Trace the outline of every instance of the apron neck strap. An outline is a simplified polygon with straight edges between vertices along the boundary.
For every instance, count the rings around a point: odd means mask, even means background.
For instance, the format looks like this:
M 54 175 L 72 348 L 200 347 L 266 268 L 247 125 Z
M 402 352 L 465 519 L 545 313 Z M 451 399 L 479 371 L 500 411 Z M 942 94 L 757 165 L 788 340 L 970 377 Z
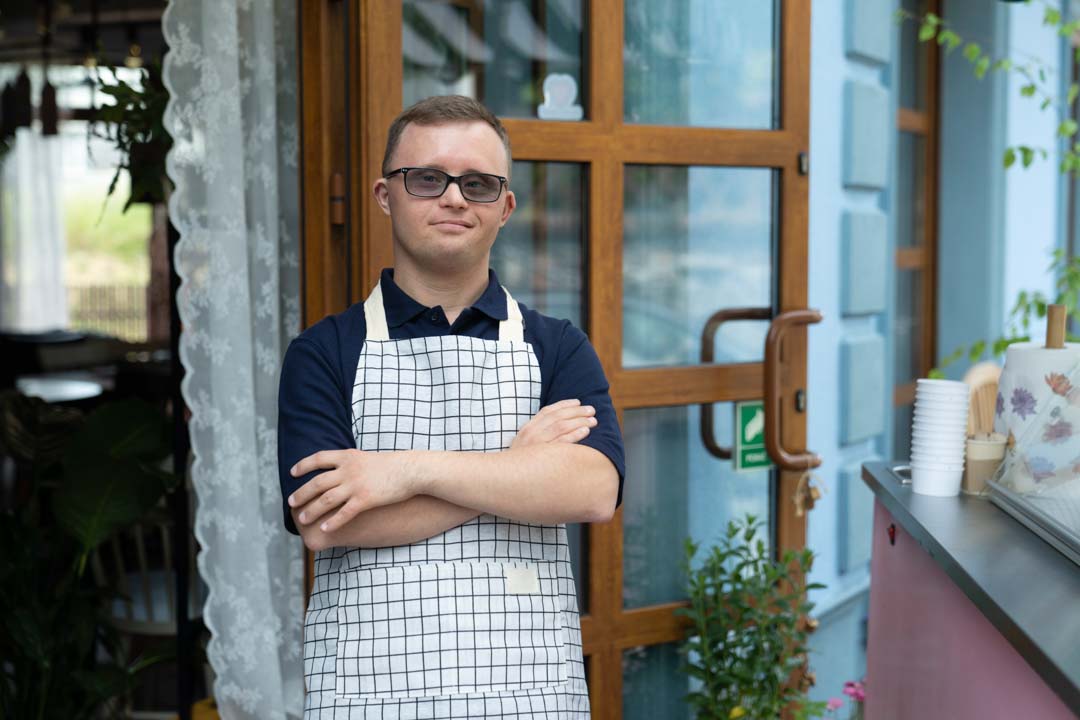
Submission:
M 386 341 L 390 339 L 386 318 L 380 281 L 374 288 L 364 303 L 364 310 L 367 327 L 367 339 L 374 341 Z M 499 322 L 499 341 L 515 341 L 522 342 L 524 338 L 523 318 L 519 307 L 507 289 L 503 287 L 507 302 L 507 319 Z

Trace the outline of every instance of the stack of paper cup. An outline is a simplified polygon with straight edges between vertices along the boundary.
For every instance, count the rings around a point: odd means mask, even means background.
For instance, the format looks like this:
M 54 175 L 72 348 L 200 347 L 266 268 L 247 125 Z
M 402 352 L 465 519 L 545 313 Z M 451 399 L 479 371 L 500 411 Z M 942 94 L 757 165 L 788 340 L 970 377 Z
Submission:
M 970 388 L 963 382 L 945 380 L 919 379 L 917 383 L 912 435 L 912 453 L 911 462 L 913 491 L 920 494 L 938 496 L 954 496 L 959 494 L 963 473 Z

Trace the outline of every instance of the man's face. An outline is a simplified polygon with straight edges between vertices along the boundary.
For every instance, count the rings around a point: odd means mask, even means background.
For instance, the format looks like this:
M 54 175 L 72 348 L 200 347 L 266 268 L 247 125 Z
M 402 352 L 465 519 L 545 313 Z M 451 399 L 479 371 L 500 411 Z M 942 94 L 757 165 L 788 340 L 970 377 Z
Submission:
M 403 176 L 399 174 L 387 179 L 381 178 L 374 183 L 373 192 L 382 209 L 391 217 L 396 252 L 404 252 L 414 262 L 422 267 L 461 270 L 483 263 L 486 270 L 488 256 L 498 231 L 507 221 L 516 206 L 514 194 L 505 187 L 498 200 L 492 203 L 466 201 L 457 183 L 451 183 L 440 197 L 428 198 L 411 195 L 405 189 Z M 413 124 L 407 125 L 393 154 L 389 170 L 405 167 L 425 167 L 439 169 L 455 177 L 470 172 L 483 172 L 505 177 L 509 174 L 506 151 L 495 130 L 484 122 L 476 121 L 425 126 Z

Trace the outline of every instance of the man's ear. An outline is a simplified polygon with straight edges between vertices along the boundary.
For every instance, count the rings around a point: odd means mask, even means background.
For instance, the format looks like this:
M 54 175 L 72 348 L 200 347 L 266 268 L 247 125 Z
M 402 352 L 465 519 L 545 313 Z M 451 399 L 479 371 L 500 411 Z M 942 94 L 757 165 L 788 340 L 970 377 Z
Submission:
M 373 196 L 380 207 L 387 216 L 391 215 L 389 201 L 389 187 L 385 178 L 380 177 L 374 183 L 372 189 Z
M 507 190 L 503 212 L 500 221 L 500 228 L 504 226 L 516 208 L 516 197 L 512 191 Z

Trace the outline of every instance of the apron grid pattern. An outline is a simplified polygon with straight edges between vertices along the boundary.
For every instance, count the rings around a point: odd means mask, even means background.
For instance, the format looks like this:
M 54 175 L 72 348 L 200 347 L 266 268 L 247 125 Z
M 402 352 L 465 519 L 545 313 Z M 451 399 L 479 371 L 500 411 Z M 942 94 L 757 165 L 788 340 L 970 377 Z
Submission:
M 463 718 L 588 718 L 589 712 L 576 596 L 565 526 L 530 524 L 485 514 L 427 540 L 404 546 L 376 548 L 331 548 L 316 555 L 314 584 L 305 625 L 306 718 L 340 719 L 455 720 Z M 353 393 L 353 431 L 358 449 L 369 451 L 420 449 L 490 452 L 507 448 L 519 429 L 539 410 L 540 372 L 531 345 L 521 340 L 520 319 L 514 334 L 515 304 L 510 307 L 511 322 L 502 322 L 499 341 L 452 335 L 389 341 L 371 315 L 383 311 L 375 292 L 365 305 L 370 333 L 360 356 Z M 535 574 L 538 586 L 527 593 L 509 585 L 509 567 Z

